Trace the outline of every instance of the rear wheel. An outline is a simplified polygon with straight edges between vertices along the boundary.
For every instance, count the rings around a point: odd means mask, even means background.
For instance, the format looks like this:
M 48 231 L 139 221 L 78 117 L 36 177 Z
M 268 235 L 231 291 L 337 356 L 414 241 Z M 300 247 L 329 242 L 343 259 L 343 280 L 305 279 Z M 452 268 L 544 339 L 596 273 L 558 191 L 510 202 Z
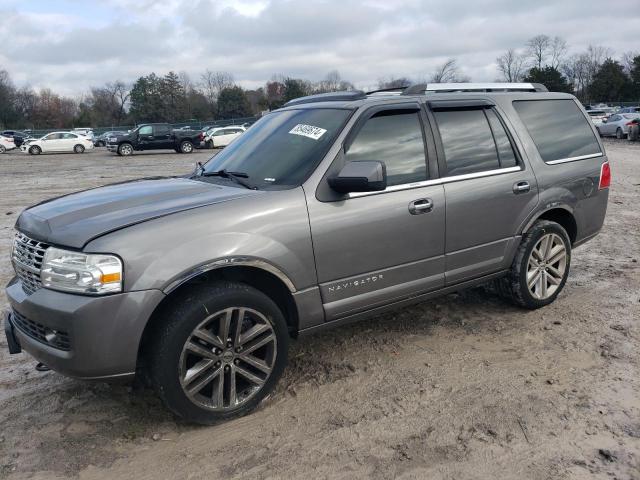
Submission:
M 194 148 L 193 143 L 190 141 L 184 140 L 186 141 L 181 142 L 180 147 L 180 149 L 181 153 L 192 153 Z
M 629 127 L 629 131 L 627 137 L 628 141 L 638 141 L 638 140 L 640 136 L 640 125 L 633 125 Z
M 81 145 L 78 145 L 74 146 L 74 152 L 78 154 L 83 153 L 85 151 L 85 147 Z
M 117 153 L 121 156 L 128 156 L 132 154 L 133 152 L 133 148 L 131 144 L 127 143 L 122 143 L 118 148 Z
M 623 139 L 625 135 L 622 130 L 622 129 L 618 127 L 616 131 L 616 138 L 619 139 Z
M 571 243 L 567 233 L 563 227 L 557 223 L 540 219 L 524 236 L 515 257 L 509 275 L 497 281 L 498 291 L 518 305 L 530 309 L 535 309 L 552 303 L 564 287 L 569 273 L 571 253 Z
M 36 146 L 33 146 L 29 148 L 29 153 L 32 155 L 39 155 L 42 151 L 40 147 Z
M 181 295 L 164 313 L 147 357 L 149 376 L 158 394 L 169 409 L 189 421 L 204 424 L 208 424 L 246 414 L 258 405 L 273 389 L 286 366 L 288 343 L 287 325 L 282 313 L 271 299 L 261 292 L 245 284 L 228 282 L 197 286 Z

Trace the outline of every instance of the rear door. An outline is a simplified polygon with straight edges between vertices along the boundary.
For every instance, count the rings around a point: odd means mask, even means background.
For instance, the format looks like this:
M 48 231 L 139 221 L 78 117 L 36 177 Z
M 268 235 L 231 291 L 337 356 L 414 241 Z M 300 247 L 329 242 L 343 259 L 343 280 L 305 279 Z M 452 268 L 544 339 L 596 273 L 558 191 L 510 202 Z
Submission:
M 171 136 L 172 130 L 169 125 L 153 125 L 153 139 L 151 142 L 152 148 L 157 149 L 170 149 L 174 148 L 173 140 Z
M 439 139 L 439 158 L 446 199 L 445 279 L 447 286 L 507 268 L 517 244 L 516 232 L 538 202 L 537 182 L 532 170 L 524 161 L 499 111 L 492 104 L 464 106 L 433 102 L 431 106 Z
M 380 192 L 353 193 L 343 197 L 326 199 L 316 192 L 306 192 L 316 266 L 327 322 L 441 287 L 444 283 L 444 235 L 445 207 L 443 186 L 437 183 L 437 166 L 430 130 L 424 129 L 425 117 L 418 104 L 406 103 L 398 106 L 377 106 L 363 113 L 345 141 L 341 154 L 335 160 L 329 171 L 340 170 L 343 165 L 351 161 L 381 161 L 385 163 L 388 177 L 387 190 Z M 327 187 L 325 177 L 318 188 L 318 192 Z M 429 145 L 429 154 L 424 146 Z

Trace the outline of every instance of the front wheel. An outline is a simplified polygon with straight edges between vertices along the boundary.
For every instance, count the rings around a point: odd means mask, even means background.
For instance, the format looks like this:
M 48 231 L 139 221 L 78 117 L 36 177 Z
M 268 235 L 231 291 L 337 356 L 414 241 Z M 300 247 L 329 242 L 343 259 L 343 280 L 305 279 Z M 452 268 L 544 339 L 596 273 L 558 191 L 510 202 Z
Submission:
M 557 223 L 540 219 L 524 236 L 513 261 L 511 269 L 507 276 L 498 280 L 497 285 L 499 291 L 519 306 L 530 309 L 535 309 L 552 303 L 564 287 L 569 273 L 571 254 L 571 243 L 567 233 L 563 227 Z
M 128 156 L 132 154 L 133 153 L 133 149 L 132 145 L 128 143 L 124 143 L 119 146 L 117 150 L 118 155 L 123 156 Z
M 84 152 L 85 151 L 85 147 L 81 145 L 77 145 L 75 146 L 74 147 L 74 153 L 75 153 L 79 154 Z
M 221 282 L 210 285 L 195 286 L 174 300 L 164 313 L 147 357 L 149 376 L 158 394 L 169 409 L 188 421 L 203 424 L 211 424 L 248 413 L 254 408 L 273 390 L 287 363 L 288 333 L 286 322 L 277 305 L 265 294 L 245 284 L 232 282 Z
M 6 151 L 6 147 L 5 149 L 4 145 L 0 145 L 0 154 L 4 154 Z
M 41 152 L 42 151 L 40 147 L 36 146 L 33 146 L 29 148 L 29 153 L 32 155 L 39 155 Z
M 189 141 L 182 141 L 180 145 L 180 149 L 181 153 L 192 153 L 194 148 L 193 144 Z

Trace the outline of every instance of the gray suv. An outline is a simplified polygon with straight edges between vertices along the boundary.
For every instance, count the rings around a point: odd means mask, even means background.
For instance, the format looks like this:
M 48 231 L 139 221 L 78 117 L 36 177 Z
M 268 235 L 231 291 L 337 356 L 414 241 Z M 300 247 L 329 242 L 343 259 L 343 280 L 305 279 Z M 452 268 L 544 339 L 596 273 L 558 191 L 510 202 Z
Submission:
M 610 170 L 604 148 L 586 112 L 571 94 L 550 93 L 537 84 L 424 85 L 391 92 L 342 92 L 300 98 L 265 116 L 234 143 L 184 177 L 142 179 L 84 191 L 37 204 L 19 215 L 11 257 L 16 274 L 6 288 L 11 310 L 5 314 L 5 331 L 11 353 L 24 351 L 64 375 L 92 379 L 130 378 L 137 373 L 149 380 L 169 409 L 189 421 L 207 424 L 248 412 L 270 393 L 286 366 L 289 339 L 482 283 L 493 282 L 500 293 L 523 308 L 539 308 L 553 302 L 567 281 L 572 250 L 598 234 L 606 214 Z

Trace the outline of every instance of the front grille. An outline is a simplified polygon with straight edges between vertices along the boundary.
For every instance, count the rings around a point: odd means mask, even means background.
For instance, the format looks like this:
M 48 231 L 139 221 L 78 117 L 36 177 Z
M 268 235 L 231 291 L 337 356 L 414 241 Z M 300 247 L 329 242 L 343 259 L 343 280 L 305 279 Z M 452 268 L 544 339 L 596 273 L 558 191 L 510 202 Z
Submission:
M 14 244 L 12 260 L 17 275 L 21 280 L 23 290 L 29 295 L 34 292 L 42 286 L 40 276 L 40 272 L 45 252 L 49 245 L 30 238 L 18 231 L 14 239 Z
M 11 311 L 11 319 L 14 326 L 24 334 L 42 343 L 55 348 L 66 351 L 70 351 L 71 347 L 68 332 L 49 328 L 37 322 L 28 319 L 14 310 Z

